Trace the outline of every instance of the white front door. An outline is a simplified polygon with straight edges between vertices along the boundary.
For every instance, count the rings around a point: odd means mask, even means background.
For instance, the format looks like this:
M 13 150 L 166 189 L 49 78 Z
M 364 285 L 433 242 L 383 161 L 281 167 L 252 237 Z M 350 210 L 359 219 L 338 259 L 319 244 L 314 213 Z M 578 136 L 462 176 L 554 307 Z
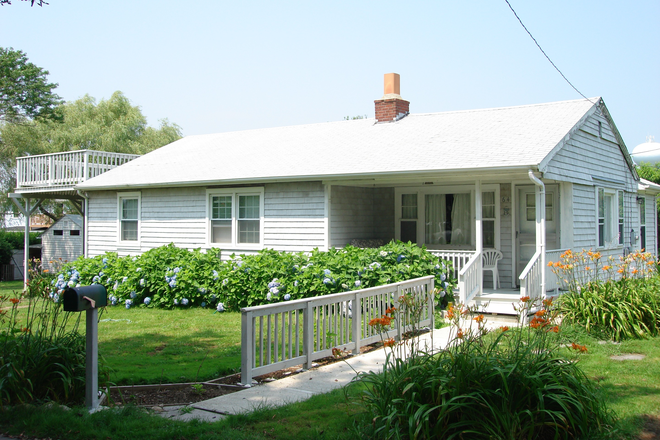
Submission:
M 517 222 L 515 236 L 516 234 L 516 284 L 519 284 L 519 276 L 533 256 L 536 250 L 536 194 L 534 185 L 517 186 Z M 545 205 L 546 227 L 546 249 L 557 249 L 558 239 L 557 228 L 559 221 L 558 204 L 558 189 L 557 185 L 546 185 L 546 201 Z

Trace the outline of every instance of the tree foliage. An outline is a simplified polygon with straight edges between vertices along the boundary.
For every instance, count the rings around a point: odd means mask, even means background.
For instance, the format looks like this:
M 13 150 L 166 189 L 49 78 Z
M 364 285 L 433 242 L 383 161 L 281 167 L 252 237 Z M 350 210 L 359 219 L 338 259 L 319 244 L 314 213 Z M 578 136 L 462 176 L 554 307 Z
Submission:
M 647 163 L 643 163 L 639 166 L 637 166 L 637 171 L 640 177 L 647 180 L 651 181 L 657 184 L 660 184 L 660 163 L 653 164 Z
M 43 154 L 84 149 L 134 154 L 144 154 L 178 139 L 182 136 L 180 126 L 161 119 L 159 128 L 148 127 L 146 118 L 138 106 L 132 106 L 128 98 L 118 90 L 107 100 L 101 100 L 98 104 L 93 97 L 86 95 L 80 99 L 59 106 L 55 109 L 58 119 L 38 119 L 22 124 L 7 124 L 0 129 L 0 135 L 3 141 L 0 152 L 5 157 L 18 157 L 30 154 Z
M 49 5 L 49 3 L 43 0 L 21 0 L 22 2 L 29 1 L 30 1 L 32 7 L 36 4 L 41 7 L 41 6 L 45 5 Z M 11 5 L 11 0 L 0 0 L 0 5 L 4 6 L 5 5 Z
M 11 122 L 20 122 L 24 120 L 42 117 L 50 118 L 54 116 L 53 109 L 62 102 L 61 98 L 52 91 L 57 87 L 57 83 L 49 83 L 47 79 L 49 72 L 31 63 L 24 52 L 10 48 L 0 48 L 0 121 Z

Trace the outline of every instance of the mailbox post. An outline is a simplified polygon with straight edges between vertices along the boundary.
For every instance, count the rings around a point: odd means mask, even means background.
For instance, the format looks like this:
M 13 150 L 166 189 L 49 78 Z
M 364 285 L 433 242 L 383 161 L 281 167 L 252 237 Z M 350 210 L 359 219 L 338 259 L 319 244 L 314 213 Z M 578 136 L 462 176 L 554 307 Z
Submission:
M 63 294 L 63 306 L 65 311 L 79 312 L 85 310 L 86 312 L 86 386 L 85 399 L 86 407 L 90 410 L 95 410 L 98 406 L 98 308 L 103 307 L 107 305 L 107 292 L 104 286 L 97 284 L 93 285 L 74 288 L 68 287 Z

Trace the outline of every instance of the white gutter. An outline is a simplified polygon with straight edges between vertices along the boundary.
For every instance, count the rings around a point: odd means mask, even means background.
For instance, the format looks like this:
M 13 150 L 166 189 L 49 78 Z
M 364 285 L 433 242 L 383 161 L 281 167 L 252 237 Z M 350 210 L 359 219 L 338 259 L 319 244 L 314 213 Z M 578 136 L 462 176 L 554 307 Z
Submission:
M 541 260 L 541 294 L 545 297 L 546 287 L 546 235 L 545 212 L 545 199 L 546 195 L 545 190 L 545 186 L 541 180 L 535 176 L 533 171 L 529 168 L 528 175 L 531 181 L 537 186 L 536 191 L 536 251 L 540 252 Z
M 88 258 L 88 194 L 80 190 L 76 190 L 79 196 L 83 198 L 83 256 Z

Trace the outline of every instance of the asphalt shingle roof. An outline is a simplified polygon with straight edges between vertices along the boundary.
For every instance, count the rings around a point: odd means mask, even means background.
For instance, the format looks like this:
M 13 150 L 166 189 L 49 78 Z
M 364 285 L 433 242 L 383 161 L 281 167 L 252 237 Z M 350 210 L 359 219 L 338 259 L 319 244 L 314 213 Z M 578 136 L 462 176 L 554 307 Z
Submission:
M 600 99 L 596 98 L 513 107 L 426 114 L 411 114 L 397 122 L 376 124 L 374 119 L 354 120 L 203 135 L 187 136 L 77 186 L 84 190 L 201 184 L 213 184 L 311 178 L 348 178 L 376 174 L 384 175 L 417 172 L 438 172 L 466 169 L 490 169 L 538 165 Z

